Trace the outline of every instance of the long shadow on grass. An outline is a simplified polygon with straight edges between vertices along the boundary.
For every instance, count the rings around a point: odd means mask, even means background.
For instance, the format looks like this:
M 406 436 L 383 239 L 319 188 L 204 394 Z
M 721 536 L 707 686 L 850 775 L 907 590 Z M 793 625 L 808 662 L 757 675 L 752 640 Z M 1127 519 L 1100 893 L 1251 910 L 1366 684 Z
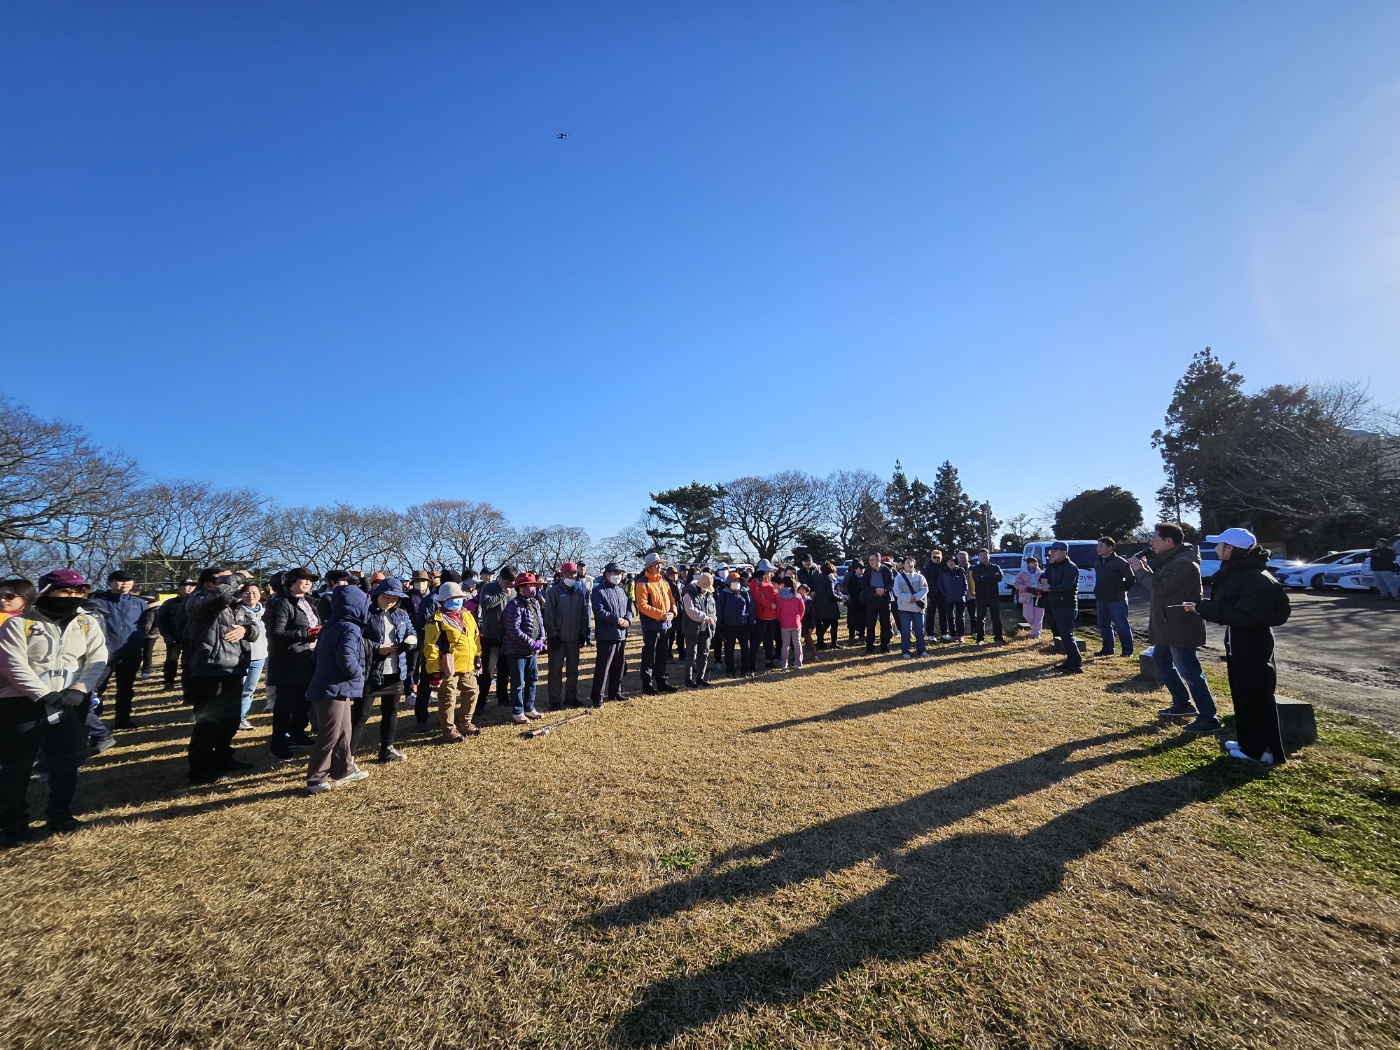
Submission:
M 976 692 L 1021 680 L 1033 669 L 1019 669 L 992 675 L 982 675 L 922 684 L 890 695 L 850 703 L 826 712 L 748 728 L 746 734 L 768 733 L 807 724 L 851 720 Z
M 613 1043 L 628 1046 L 659 1046 L 680 1034 L 755 1005 L 796 1001 L 871 959 L 903 960 L 921 957 L 945 942 L 988 927 L 1056 891 L 1068 866 L 1127 831 L 1165 818 L 1192 801 L 1209 799 L 1263 774 L 1225 757 L 1169 779 L 1140 784 L 1099 798 L 1054 818 L 1028 834 L 965 833 L 900 853 L 906 841 L 979 810 L 1028 793 L 1083 770 L 1143 753 L 1145 748 L 1071 762 L 1072 751 L 1136 735 L 1128 732 L 1067 745 L 986 772 L 895 806 L 882 807 L 809 828 L 736 855 L 737 859 L 770 856 L 759 865 L 703 875 L 638 898 L 598 916 L 605 926 L 633 926 L 713 898 L 733 900 L 754 896 L 869 859 L 878 859 L 893 876 L 886 884 L 839 907 L 818 924 L 768 948 L 688 976 L 654 983 L 643 991 L 640 1002 L 611 1031 Z

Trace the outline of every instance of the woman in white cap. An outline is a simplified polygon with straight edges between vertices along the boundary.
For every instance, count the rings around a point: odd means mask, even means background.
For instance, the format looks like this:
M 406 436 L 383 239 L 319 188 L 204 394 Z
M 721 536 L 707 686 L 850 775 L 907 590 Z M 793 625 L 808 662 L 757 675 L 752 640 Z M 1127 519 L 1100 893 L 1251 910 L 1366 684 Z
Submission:
M 1226 627 L 1227 672 L 1235 711 L 1237 739 L 1225 742 L 1231 755 L 1267 764 L 1282 763 L 1285 759 L 1275 698 L 1276 676 L 1272 627 L 1285 623 L 1291 610 L 1287 592 L 1268 570 L 1269 551 L 1259 546 L 1253 534 L 1244 528 L 1231 528 L 1216 536 L 1207 536 L 1205 541 L 1215 543 L 1222 564 L 1212 580 L 1212 599 L 1183 603 L 1183 609 Z

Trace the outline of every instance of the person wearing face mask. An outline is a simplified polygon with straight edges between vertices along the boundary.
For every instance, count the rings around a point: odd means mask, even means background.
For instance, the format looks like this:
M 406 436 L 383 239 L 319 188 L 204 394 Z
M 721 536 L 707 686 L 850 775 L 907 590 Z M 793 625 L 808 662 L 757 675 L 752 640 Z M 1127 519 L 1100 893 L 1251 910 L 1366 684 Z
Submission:
M 386 763 L 403 761 L 405 756 L 394 747 L 399 703 L 407 682 L 408 652 L 417 646 L 417 638 L 410 616 L 400 605 L 407 596 L 399 580 L 387 577 L 373 589 L 369 619 L 362 630 L 368 657 L 364 693 L 354 700 L 352 711 L 352 749 L 358 750 L 374 700 L 378 698 L 381 712 L 380 739 L 377 762 Z
M 466 607 L 468 593 L 459 584 L 449 581 L 440 585 L 437 595 L 437 609 L 426 625 L 423 646 L 426 683 L 437 690 L 442 742 L 456 743 L 468 736 L 479 736 L 480 730 L 472 721 L 480 696 L 481 642 L 476 620 Z
M 754 655 L 751 645 L 751 636 L 755 619 L 752 595 L 744 585 L 740 573 L 731 570 L 725 587 L 716 597 L 716 612 L 721 641 L 721 651 L 728 676 L 751 678 L 755 676 Z M 740 651 L 740 660 L 736 671 L 735 652 L 736 644 Z
M 601 707 L 604 700 L 621 701 L 628 699 L 620 690 L 625 668 L 625 645 L 630 624 L 630 600 L 623 586 L 623 573 L 618 563 L 610 562 L 605 567 L 603 575 L 593 586 L 590 597 L 590 604 L 596 631 L 597 648 L 590 697 L 593 708 Z
M 413 700 L 415 720 L 419 729 L 425 728 L 429 719 L 430 693 L 425 666 L 426 655 L 424 650 L 426 625 L 433 615 L 434 605 L 429 574 L 423 569 L 414 571 L 407 586 L 407 597 L 399 605 L 408 615 L 420 644 L 416 646 L 407 653 L 407 674 L 406 687 Z
M 136 677 L 139 672 L 144 647 L 141 626 L 146 608 L 145 603 L 133 594 L 134 578 L 128 571 L 116 570 L 108 574 L 106 590 L 94 592 L 90 599 L 90 609 L 99 614 L 104 626 L 108 650 L 108 673 L 96 688 L 96 696 L 101 700 L 109 680 L 115 679 L 115 719 L 113 728 L 121 730 L 137 728 L 131 716 Z
M 578 577 L 578 566 L 568 561 L 561 566 L 559 579 L 546 589 L 543 599 L 543 613 L 549 658 L 549 673 L 548 690 L 550 710 L 559 710 L 564 704 L 571 708 L 581 706 L 578 694 L 578 679 L 580 648 L 588 629 L 589 611 L 589 596 Z
M 75 831 L 79 825 L 71 810 L 80 762 L 85 754 L 87 734 L 85 720 L 93 690 L 107 669 L 107 646 L 100 618 L 82 609 L 93 588 L 76 570 L 62 569 L 45 574 L 38 580 L 38 595 L 29 607 L 15 610 L 0 623 L 0 848 L 20 845 L 32 839 L 27 807 L 28 784 L 41 747 L 45 755 L 48 771 L 47 831 L 61 833 Z
M 509 702 L 507 694 L 509 681 L 508 671 L 500 665 L 503 637 L 502 612 L 514 594 L 513 585 L 516 574 L 514 566 L 504 565 L 499 568 L 494 581 L 482 585 L 478 592 L 478 607 L 477 618 L 481 636 L 482 652 L 482 669 L 480 683 L 480 695 L 483 703 L 490 697 L 494 677 L 498 703 L 505 707 Z
M 311 592 L 318 575 L 311 568 L 297 567 L 282 573 L 282 593 L 268 605 L 263 616 L 268 638 L 266 677 L 268 690 L 274 690 L 272 732 L 269 747 L 271 755 L 278 760 L 291 759 L 293 748 L 310 747 L 314 743 L 306 731 L 310 713 L 306 693 L 315 668 L 315 648 L 322 624 Z
M 685 681 L 687 688 L 701 688 L 710 686 L 707 675 L 709 665 L 711 644 L 718 621 L 717 609 L 712 576 L 706 572 L 700 572 L 686 586 L 682 595 L 682 629 L 687 638 L 684 657 Z
M 635 601 L 642 624 L 641 678 L 643 694 L 671 693 L 677 690 L 668 683 L 666 672 L 671 647 L 669 637 L 674 627 L 676 611 L 669 583 L 662 576 L 664 558 L 655 551 L 646 555 L 644 562 L 644 576 L 635 582 Z
M 189 695 L 194 721 L 188 751 L 189 781 L 196 785 L 217 782 L 231 773 L 249 770 L 254 766 L 236 759 L 231 745 L 241 720 L 242 686 L 252 659 L 252 645 L 263 629 L 251 610 L 238 599 L 246 580 L 243 575 L 222 567 L 210 567 L 199 575 L 200 588 L 187 600 L 187 638 L 189 642 Z
M 367 649 L 363 633 L 370 616 L 369 596 L 356 585 L 350 583 L 333 589 L 329 595 L 330 619 L 316 649 L 315 671 L 307 692 L 308 698 L 315 707 L 319 734 L 309 758 L 306 787 L 308 795 L 322 794 L 337 786 L 366 780 L 370 774 L 356 766 L 353 753 L 353 701 L 363 695 L 366 681 Z
M 519 724 L 544 717 L 536 710 L 536 686 L 538 674 L 538 654 L 545 649 L 546 641 L 542 606 L 539 598 L 540 582 L 533 572 L 523 572 L 514 578 L 515 596 L 507 602 L 501 614 L 502 635 L 501 658 L 506 662 L 510 683 L 510 699 L 513 721 Z

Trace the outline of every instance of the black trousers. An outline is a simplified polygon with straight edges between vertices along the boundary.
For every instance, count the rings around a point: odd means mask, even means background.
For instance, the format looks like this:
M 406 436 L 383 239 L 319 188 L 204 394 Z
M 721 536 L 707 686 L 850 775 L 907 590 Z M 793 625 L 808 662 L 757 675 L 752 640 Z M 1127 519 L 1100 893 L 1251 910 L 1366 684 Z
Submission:
M 873 651 L 875 646 L 876 627 L 879 627 L 881 652 L 888 652 L 890 647 L 891 629 L 891 614 L 889 600 L 878 600 L 867 604 L 867 623 L 866 644 L 867 652 Z
M 109 661 L 107 670 L 97 684 L 96 690 L 97 696 L 102 696 L 110 682 L 115 678 L 115 717 L 118 724 L 127 721 L 131 716 L 136 676 L 139 672 L 142 659 L 141 654 L 131 654 Z
M 779 622 L 776 618 L 772 620 L 757 620 L 753 627 L 753 640 L 752 644 L 755 660 L 761 644 L 766 665 L 771 667 L 778 661 L 779 651 Z
M 625 672 L 625 640 L 618 641 L 597 641 L 596 646 L 596 654 L 590 698 L 595 705 L 604 698 L 615 699 L 620 697 L 623 677 Z
M 963 637 L 965 633 L 964 626 L 964 612 L 966 605 L 966 599 L 945 599 L 943 603 L 946 614 L 946 622 L 947 630 L 943 633 L 947 633 L 956 638 Z
M 193 777 L 228 770 L 234 761 L 232 743 L 241 719 L 241 699 L 244 674 L 212 676 L 190 676 L 189 691 L 193 699 L 194 721 L 188 752 L 189 770 Z M 281 690 L 279 686 L 277 700 L 281 700 Z
M 88 733 L 85 723 L 86 706 L 60 708 L 57 724 L 49 723 L 44 705 L 26 698 L 2 698 L 0 702 L 0 830 L 18 834 L 28 828 L 27 794 L 32 771 L 41 748 L 44 754 L 48 778 L 47 816 L 50 822 L 70 818 L 79 765 L 87 751 Z
M 351 739 L 352 753 L 359 748 L 376 696 L 379 700 L 381 713 L 379 755 L 385 754 L 395 741 L 398 714 L 399 700 L 402 693 L 396 688 L 393 692 L 366 695 L 355 699 L 352 706 Z
M 511 707 L 509 693 L 510 676 L 507 664 L 501 659 L 500 652 L 502 640 L 498 638 L 483 638 L 481 639 L 482 651 L 482 670 L 478 680 L 480 691 L 479 704 L 485 705 L 490 694 L 494 676 L 498 704 Z
M 1062 644 L 1066 659 L 1066 664 L 1071 667 L 1079 667 L 1083 662 L 1073 633 L 1078 611 L 1075 607 L 1062 608 L 1055 607 L 1048 610 Z
M 939 596 L 931 595 L 932 607 L 927 616 L 926 633 L 930 635 L 935 635 L 941 639 L 942 635 L 949 634 L 949 612 L 946 600 Z
M 648 630 L 644 628 L 642 638 L 642 650 L 640 664 L 643 688 L 653 688 L 658 684 L 668 684 L 666 670 L 670 655 L 670 631 Z
M 979 599 L 976 606 L 976 637 L 978 641 L 984 640 L 984 625 L 986 620 L 990 618 L 995 640 L 999 642 L 1004 641 L 1003 627 L 1000 604 L 999 600 L 994 598 L 989 603 Z
M 847 616 L 848 640 L 853 642 L 864 639 L 866 634 L 866 612 L 864 604 L 848 603 Z
M 178 641 L 168 636 L 164 637 L 165 653 L 162 669 L 164 687 L 165 691 L 171 691 L 175 688 L 181 659 L 181 647 Z
M 833 618 L 821 618 L 815 620 L 816 643 L 818 648 L 825 648 L 824 638 L 829 630 L 830 636 L 830 645 L 834 648 L 839 642 L 839 619 Z
M 279 684 L 275 686 L 271 741 L 270 747 L 273 754 L 280 757 L 290 757 L 289 740 L 304 736 L 309 716 L 309 705 L 306 699 L 306 693 L 310 680 L 287 684 Z
M 153 656 L 156 639 L 148 636 L 143 639 L 143 644 L 141 670 L 142 676 L 150 676 L 153 664 Z
M 720 626 L 720 654 L 724 661 L 727 673 L 732 676 L 738 673 L 750 674 L 754 668 L 753 653 L 750 642 L 750 629 L 748 625 Z M 740 670 L 736 672 L 735 655 L 736 644 L 740 652 Z
M 1229 627 L 1226 637 L 1228 678 L 1234 707 L 1238 742 L 1242 751 L 1251 758 L 1258 759 L 1268 750 L 1277 763 L 1285 759 L 1275 695 L 1277 681 L 1272 630 L 1267 627 Z

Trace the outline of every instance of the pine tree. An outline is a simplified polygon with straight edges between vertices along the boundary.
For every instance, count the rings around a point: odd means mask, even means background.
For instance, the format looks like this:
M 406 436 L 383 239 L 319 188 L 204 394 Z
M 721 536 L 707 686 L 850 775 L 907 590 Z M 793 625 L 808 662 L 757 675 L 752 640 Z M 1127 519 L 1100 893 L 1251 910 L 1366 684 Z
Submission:
M 1201 510 L 1203 528 L 1217 528 L 1215 501 L 1211 489 L 1211 476 L 1225 450 L 1220 439 L 1234 429 L 1247 414 L 1248 399 L 1242 390 L 1244 376 L 1234 370 L 1235 362 L 1223 363 L 1208 346 L 1194 356 L 1184 375 L 1178 381 L 1164 421 L 1165 427 L 1152 433 L 1152 445 L 1161 452 L 1168 481 L 1156 494 L 1165 516 L 1178 520 L 1188 507 Z
M 891 547 L 890 530 L 889 523 L 880 504 L 873 496 L 867 495 L 862 500 L 851 534 L 847 553 L 850 557 L 862 559 L 871 553 L 889 551 Z
M 981 510 L 964 491 L 956 468 L 946 459 L 939 469 L 929 498 L 931 545 L 939 545 L 946 551 L 975 550 L 985 545 L 985 540 Z
M 722 485 L 706 485 L 693 482 L 687 486 L 650 494 L 653 503 L 647 512 L 652 523 L 647 529 L 647 534 L 658 548 L 676 552 L 691 562 L 706 561 L 719 552 L 719 534 L 725 526 L 719 508 L 719 500 L 727 493 Z

